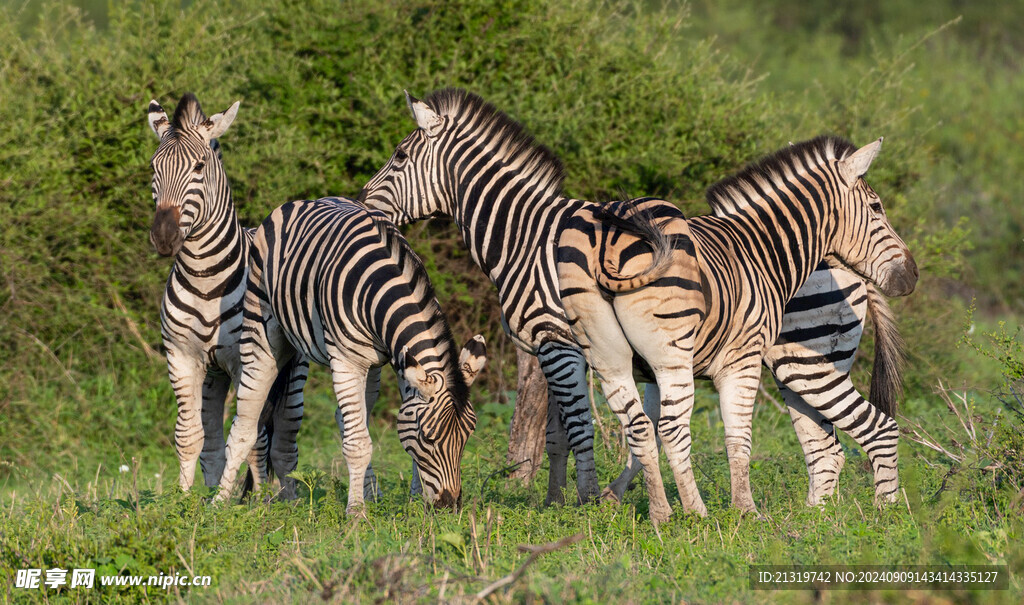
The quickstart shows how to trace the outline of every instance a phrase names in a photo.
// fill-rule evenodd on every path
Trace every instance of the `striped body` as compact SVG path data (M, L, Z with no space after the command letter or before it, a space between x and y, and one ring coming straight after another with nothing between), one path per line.
M372 448L366 420L378 389L379 367L390 362L399 373L403 396L397 431L405 449L414 457L427 502L448 506L456 505L461 495L460 461L465 444L475 425L475 415L468 399L468 386L483 363L482 338L474 339L460 358L423 266L391 223L360 205L340 197L317 200L290 202L273 211L258 229L253 244L241 348L243 366L238 395L238 412L227 442L227 461L218 498L227 498L241 462L255 441L260 405L279 371L298 354L330 368L339 408L339 424L344 427L343 449L349 471L348 512L357 512L363 503L363 486Z
M568 453L571 448L576 460L578 496L584 502L599 494L593 455L593 432L586 380L586 361L563 309L557 274L557 236L563 224L579 211L599 205L561 196L562 166L548 150L536 144L515 122L474 96L458 91L440 91L424 103L410 99L410 106L420 126L401 143L386 166L367 183L359 198L370 207L378 209L400 224L437 214L453 216L472 257L497 287L503 327L517 345L537 356L548 384L551 402L546 447L551 463L547 502L561 501Z
M822 137L783 150L708 190L708 201L716 214L688 220L700 252L701 268L708 298L707 315L696 340L695 371L712 379L719 393L731 472L733 505L744 510L756 510L748 484L753 407L760 379L760 366L769 348L779 340L785 308L826 255L876 283L889 295L907 295L915 286L918 271L908 250L887 221L877 196L862 178L880 147L880 140L859 150L841 139ZM802 393L813 393L816 377L779 371L787 356L780 355L774 368L780 379ZM818 324L802 334L790 332L798 340L811 342L829 326ZM829 389L848 381L843 372L835 371ZM865 411L875 410L875 418L892 421L867 404ZM837 358L849 355L847 351L832 349ZM857 393L850 384L848 397ZM790 346L785 336L780 346ZM894 491L879 495L892 498Z
M238 105L207 119L193 95L185 94L171 120L154 100L149 105L149 123L161 142L152 160L154 175L151 183L157 211L149 237L160 254L175 257L161 306L161 333L167 353L169 376L179 406L174 439L180 463L179 484L184 491L192 486L197 459L201 464L206 486L217 486L224 464L223 408L229 389L239 376L239 338L242 326L248 252L254 230L244 230L238 222L216 139L231 123ZM263 433L249 461L254 483L267 479L268 459L280 479L285 498L294 494L294 480L286 478L297 462L295 438L302 416L302 390L308 367L297 357L271 391L265 412L270 433Z

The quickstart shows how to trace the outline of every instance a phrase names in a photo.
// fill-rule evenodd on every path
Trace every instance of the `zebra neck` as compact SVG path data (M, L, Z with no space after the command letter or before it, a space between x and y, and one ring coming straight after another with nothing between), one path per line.
M768 199L754 200L731 213L709 218L717 225L712 229L701 228L706 224L698 218L692 223L695 233L705 248L718 249L729 248L745 267L770 289L771 295L784 302L792 298L825 256L827 243L836 232L834 213L829 211L830 204L804 199L800 196L787 199L782 202Z
M235 272L247 263L248 240L240 225L223 170L218 163L215 170L210 171L217 177L204 183L205 192L202 216L191 230L176 258L176 265L180 278L197 285L207 280L222 282L225 272Z
M486 272L493 282L500 285L515 259L542 259L549 255L553 258L556 233L564 218L585 203L567 198L531 184L528 179L506 174L489 181L479 175L475 178L464 178L457 195L457 205L453 213L465 243L477 265ZM486 167L482 172L491 172Z

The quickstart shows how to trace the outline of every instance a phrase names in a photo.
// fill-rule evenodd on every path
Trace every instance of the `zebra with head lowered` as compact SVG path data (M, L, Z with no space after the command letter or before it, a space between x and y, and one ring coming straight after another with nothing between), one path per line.
M176 258L167 282L161 309L161 331L167 358L169 375L178 405L175 442L180 463L179 484L184 491L192 487L197 459L201 464L206 486L217 486L224 466L223 408L229 389L239 375L239 338L242 326L248 252L253 233L239 225L217 139L229 128L237 113L239 102L225 111L206 118L194 94L184 94L170 120L156 100L149 102L148 123L161 142L152 158L152 195L157 208L149 238L159 254ZM268 451L271 465L281 481L283 498L293 497L295 481L286 476L295 469L298 457L294 439L302 418L302 389L309 369L301 357L295 357L269 394L266 425L273 425L272 438L263 433L250 461L250 477L255 483L266 478Z
M343 451L349 471L348 513L356 513L362 508L364 480L372 449L366 418L379 390L380 366L390 362L399 376L403 399L398 420L398 434L404 448L413 458L426 502L447 507L457 506L461 496L460 462L466 442L475 427L476 417L469 399L469 387L485 362L483 337L474 337L460 355L422 264L396 228L381 215L342 197L290 202L273 211L257 230L252 249L241 346L242 372L239 386L237 413L227 441L227 460L217 500L227 499L241 463L255 442L262 403L281 369L298 354L330 368L343 427Z
M440 214L453 215L472 254L499 287L504 317L530 318L534 325L566 325L558 283L550 267L555 257L555 243L566 219L588 204L560 196L561 166L556 158L525 135L512 138L513 144L503 144L511 119L494 117L496 111L473 94L448 90L435 93L424 102L408 100L419 128L402 141L387 164L371 179L359 197L370 206L383 210L400 223ZM824 415L806 414L795 424L808 460L835 441ZM551 457L549 500L564 484L564 455L558 456L558 433L549 426L548 452ZM579 432L569 436L578 450L590 452L593 435L585 405L567 424ZM531 336L524 321L509 324L521 343ZM551 331L561 348L579 351L575 340L566 341L564 332ZM827 306L846 303L829 296L806 298L813 305ZM845 379L849 377L829 363L815 373ZM578 484L592 484L586 474L594 472L577 462ZM812 480L811 490L823 495L834 488L834 481L819 484ZM809 404L827 406L835 402L826 397L806 397ZM480 259L502 260L505 273L493 269L495 262ZM794 357L779 361L779 376ZM873 430L874 424L860 427L862 436ZM828 347L829 343L815 342L808 346ZM809 470L813 475L820 467L809 464ZM553 399L557 401L558 389L552 388ZM839 463L830 464L837 474ZM583 400L584 392L571 402Z

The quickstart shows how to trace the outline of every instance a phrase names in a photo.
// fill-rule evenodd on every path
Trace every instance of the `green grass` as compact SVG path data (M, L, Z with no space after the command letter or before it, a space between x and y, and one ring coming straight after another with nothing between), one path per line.
M679 514L656 530L649 521L643 489L630 490L623 506L602 505L542 507L547 466L528 487L510 483L500 475L511 405L494 403L484 393L476 396L480 422L465 455L463 508L457 513L432 511L408 497L409 463L389 422L374 421L374 462L384 493L382 500L367 506L365 519L344 516L347 476L332 418L333 397L321 389L310 394L300 442L302 470L313 490L303 485L296 502L213 506L204 502L205 487L184 495L176 487L176 460L168 444L143 444L119 450L79 452L76 466L14 469L0 488L0 574L7 599L41 602L58 595L51 589L30 592L13 588L13 570L26 567L95 567L99 573L154 575L173 572L213 576L211 588L104 588L88 594L67 589L60 595L75 600L216 602L277 601L377 602L381 599L409 602L468 599L495 580L516 570L526 560L518 545L547 543L582 532L580 542L538 558L518 581L492 598L499 601L596 602L813 602L812 592L751 591L746 574L751 564L1007 564L1013 572L1010 591L917 592L910 595L919 601L942 596L961 602L1016 603L1024 593L1019 571L1024 563L1021 516L1008 510L1015 491L1007 480L977 469L959 468L906 439L900 444L903 495L898 503L877 511L872 505L873 487L866 459L857 447L847 447L847 461L836 497L820 508L805 508L806 473L788 417L765 403L757 407L751 481L762 518L744 517L728 507L728 467L714 393L701 389L693 421L698 481L710 512L705 520ZM612 480L625 459L614 418L603 412L596 453L602 484ZM910 400L905 411L939 436L952 417L932 397ZM901 591L843 593L860 602L907 598ZM976 413L989 419L998 404L979 398ZM667 464L662 464L671 501L678 502Z

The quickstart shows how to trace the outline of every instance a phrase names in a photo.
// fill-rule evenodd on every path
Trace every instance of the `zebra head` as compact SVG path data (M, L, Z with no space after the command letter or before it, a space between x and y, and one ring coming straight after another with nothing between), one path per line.
M834 165L839 177L836 183L839 195L837 232L833 242L831 255L860 275L876 284L884 295L891 296L909 295L915 288L919 273L911 252L888 221L879 197L863 177L882 146L882 138L835 160Z
M475 428L476 416L468 399L468 389L486 362L486 350L484 338L478 334L462 350L457 367L441 371L428 370L411 356L406 349L402 351L396 364L400 380L403 401L398 418L398 434L404 449L413 457L419 473L425 500L430 504L448 508L457 507L461 501L461 475L460 466L466 442Z
M397 224L404 224L440 214L452 215L453 204L453 180L440 156L444 145L449 138L451 117L438 113L426 103L415 98L405 91L408 106L419 127L403 139L387 162L367 183L361 191L357 200L369 207L385 213L391 221Z
M239 102L234 103L229 109L208 118L203 114L198 101L192 93L186 93L180 100L172 118L168 118L162 107L154 100L150 102L148 110L149 126L161 141L151 161L153 171L152 190L156 211L150 233L150 241L161 256L175 256L196 226L202 223L208 205L217 196L228 196L227 183L220 157L219 147L215 139L225 132L236 116Z

